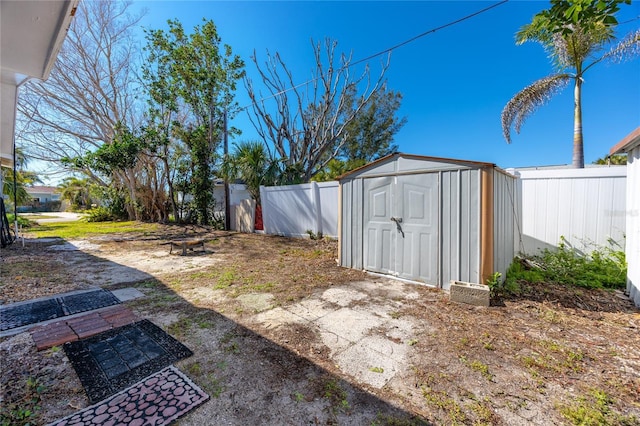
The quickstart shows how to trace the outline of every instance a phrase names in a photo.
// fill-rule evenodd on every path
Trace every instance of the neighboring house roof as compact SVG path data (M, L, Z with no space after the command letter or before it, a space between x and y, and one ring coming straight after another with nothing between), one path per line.
M30 78L47 79L66 35L79 0L59 0L13 1L1 0L0 5L0 38L1 42L0 67L1 84L0 93L0 165L11 166L13 162L15 115L19 86Z
M640 127L638 127L629 134L614 146L610 149L610 155L621 153L625 153L630 151L636 147L640 145Z
M32 186L30 187L25 187L26 192L30 194L38 193L39 194L56 194L58 193L58 189L57 187L49 186Z

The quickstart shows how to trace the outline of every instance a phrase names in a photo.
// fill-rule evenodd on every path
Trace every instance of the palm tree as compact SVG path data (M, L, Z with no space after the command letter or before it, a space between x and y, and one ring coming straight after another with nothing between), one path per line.
M228 181L238 179L243 181L247 188L247 190L256 201L259 206L260 203L260 185L274 185L277 181L280 175L280 170L279 163L273 159L263 143L256 141L248 141L237 144L234 152L224 164L222 172L225 177Z
M553 7L534 16L532 23L525 25L516 35L517 45L531 40L542 44L556 66L556 73L538 80L518 93L507 103L502 112L502 123L503 133L507 143L511 143L511 126L519 133L524 122L537 108L550 100L553 95L574 81L574 119L573 168L584 168L583 134L582 125L582 87L584 74L595 65L604 61L622 60L636 56L640 50L640 29L633 32L603 54L604 49L615 39L613 29L617 22L614 17L619 0L608 0L606 9L598 8L598 1L570 0L552 0Z
M23 150L17 147L15 149L15 156L16 160L14 169L2 168L2 183L3 181L2 193L10 196L17 206L27 204L31 201L31 197L25 188L42 182L36 173L25 170L28 163L28 159Z
M90 184L89 179L86 178L80 179L76 177L66 177L58 187L62 199L70 202L72 209L85 209L91 206Z

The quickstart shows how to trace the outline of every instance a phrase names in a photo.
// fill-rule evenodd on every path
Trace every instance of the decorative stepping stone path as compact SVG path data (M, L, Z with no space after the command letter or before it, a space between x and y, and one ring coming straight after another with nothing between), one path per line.
M170 366L140 381L105 400L48 425L52 426L127 425L167 425L208 400L210 397L174 366Z

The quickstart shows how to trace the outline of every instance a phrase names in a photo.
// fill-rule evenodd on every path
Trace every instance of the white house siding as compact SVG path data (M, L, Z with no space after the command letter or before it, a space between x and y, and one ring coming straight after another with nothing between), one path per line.
M571 246L588 251L596 246L607 246L611 240L620 247L617 249L625 249L625 210L627 171L627 166L613 166L581 169L559 169L521 170L515 172L518 177L518 199L521 210L521 222L516 226L521 226L520 239L517 243L518 250L528 254L537 254L541 249L557 247L562 236Z
M626 251L626 256L628 264L627 281L627 290L631 298L638 307L640 307L640 144L628 152L627 179L627 192L626 225L627 232Z

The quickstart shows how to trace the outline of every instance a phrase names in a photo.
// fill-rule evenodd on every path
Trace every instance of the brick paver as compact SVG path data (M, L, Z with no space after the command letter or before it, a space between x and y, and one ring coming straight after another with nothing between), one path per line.
M101 332L135 322L139 319L131 310L122 305L118 305L95 311L73 318L65 319L44 325L32 328L30 332L38 350L42 350L55 346L59 346L65 343L92 336Z

